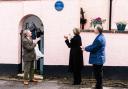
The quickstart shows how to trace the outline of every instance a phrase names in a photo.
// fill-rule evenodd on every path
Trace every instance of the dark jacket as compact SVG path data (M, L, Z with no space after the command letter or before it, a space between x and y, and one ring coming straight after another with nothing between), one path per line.
M27 37L23 37L22 39L23 51L23 61L31 61L36 60L36 56L34 48L35 48L36 44L33 43L32 38L30 41Z
M70 49L69 63L69 70L70 72L77 71L81 71L81 70L83 66L83 53L80 46L82 45L81 38L79 35L77 35L73 37L70 41L69 43L69 40L67 40L65 41L67 45Z
M105 48L106 42L104 37L103 34L99 34L94 41L92 45L87 46L85 49L86 51L90 52L89 63L92 64L104 64L105 62Z

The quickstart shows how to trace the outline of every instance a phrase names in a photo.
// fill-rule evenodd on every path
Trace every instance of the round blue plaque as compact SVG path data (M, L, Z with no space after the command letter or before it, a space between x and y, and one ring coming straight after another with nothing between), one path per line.
M57 1L55 4L55 8L58 12L59 11L63 10L64 6L64 3L61 1Z

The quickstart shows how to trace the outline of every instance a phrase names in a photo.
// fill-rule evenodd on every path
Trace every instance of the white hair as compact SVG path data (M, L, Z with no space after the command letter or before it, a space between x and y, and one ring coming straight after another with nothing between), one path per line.
M98 24L99 25L96 25L95 29L101 28L102 30L103 28L103 26Z
M95 29L99 31L101 34L103 30L103 26L101 25L96 25Z
M31 32L29 31L31 30L27 29L23 31L23 36L26 37L27 35L27 33Z
M80 29L76 28L75 29L74 27L73 32L75 35L79 35L80 33Z

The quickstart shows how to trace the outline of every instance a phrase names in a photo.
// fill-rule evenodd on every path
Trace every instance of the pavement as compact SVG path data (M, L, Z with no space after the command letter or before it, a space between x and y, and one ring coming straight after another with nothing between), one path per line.
M65 78L60 79L62 78L48 79L43 79L43 76L39 75L35 75L34 78L39 80L38 81L37 83L31 82L30 81L29 85L24 85L23 82L23 74L18 74L18 78L16 78L2 77L1 75L0 80L0 89L91 89L91 86L92 88L95 84L94 80L83 80L83 84L81 85L74 85L70 84L72 83L72 80L67 80L69 79ZM122 86L128 87L127 84L128 86L128 82L127 81L125 82L115 81L117 82L113 81L108 81L103 85L108 86L113 86L111 87L103 87L103 89L128 89L128 88L121 88L121 86Z
M58 80L43 80L37 83L32 83L32 81L29 85L25 85L24 86L23 81L19 81L9 80L0 80L0 89L90 89L92 88L87 88L86 85L73 85L69 84L59 83ZM128 89L128 88L124 88L112 87L105 87L102 89Z

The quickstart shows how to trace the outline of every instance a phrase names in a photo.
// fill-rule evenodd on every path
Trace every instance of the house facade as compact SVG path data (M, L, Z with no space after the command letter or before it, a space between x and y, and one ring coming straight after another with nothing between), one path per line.
M0 74L3 75L7 74L8 75L20 73L18 72L22 70L23 64L22 59L22 55L21 34L20 36L21 30L25 29L28 23L30 23L34 22L37 27L41 29L44 33L44 35L42 41L42 51L44 54L44 58L42 64L44 66L43 70L45 74L46 73L50 72L53 68L53 70L57 70L57 67L62 68L67 68L69 55L69 50L65 44L64 42L64 38L63 36L67 34L72 33L72 29L75 27L80 27L80 7L84 8L85 13L85 17L87 20L87 24L85 25L85 29L89 30L90 28L90 23L91 19L98 17L100 17L106 19L106 21L103 25L104 29L106 30L110 30L109 27L111 22L111 29L117 29L116 24L116 22L121 21L127 21L128 12L127 9L127 0L61 0L63 4L62 10L60 11L57 9L56 4L59 0L1 0L0 3ZM127 39L128 41L128 35L124 33L104 33L105 36L107 41L106 54L106 64L105 62L106 73L108 73L108 70L119 69L126 74L126 70L128 70L127 66L128 64L128 55L127 57L128 49L128 44ZM94 40L95 36L92 32L83 32L82 31L81 36L83 40L83 46L85 46L89 44ZM87 65L90 69L90 65L88 63L88 61L89 53L85 52L84 53L84 60L85 68ZM115 70L116 74L120 70ZM111 8L110 7L110 2L112 3ZM126 32L127 30L128 26L127 28L126 26ZM121 70L124 69L125 67L125 70Z

